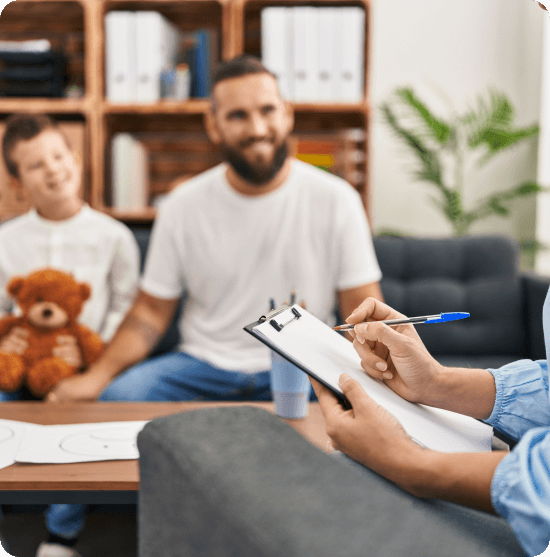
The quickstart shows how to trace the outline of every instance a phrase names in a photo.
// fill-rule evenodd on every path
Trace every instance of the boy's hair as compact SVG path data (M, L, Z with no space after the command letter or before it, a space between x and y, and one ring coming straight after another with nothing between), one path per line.
M13 114L5 122L6 128L2 143L2 153L8 172L13 176L19 178L19 173L17 165L10 156L16 144L22 140L29 140L35 137L48 128L61 132L56 122L48 116L43 114ZM66 141L64 134L62 134L65 140Z
M252 74L267 73L276 79L276 76L263 65L259 58L251 55L244 54L227 61L223 61L218 64L212 76L212 89L220 82L224 80L239 77L245 75ZM211 98L213 107L215 107L213 96Z

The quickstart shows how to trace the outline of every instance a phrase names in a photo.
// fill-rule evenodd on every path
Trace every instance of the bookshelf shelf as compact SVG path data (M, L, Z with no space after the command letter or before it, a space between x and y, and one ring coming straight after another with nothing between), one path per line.
M120 210L109 207L101 207L102 210L111 216L119 220L130 223L148 223L154 220L158 211L153 207L148 207L144 209L136 210Z
M368 103L294 103L294 108L296 112L327 113L355 113L362 114L370 112L370 108Z
M152 104L116 104L105 102L102 106L105 114L162 114L204 114L208 108L209 104L209 100L197 100L181 101L165 100L161 102Z
M0 97L0 111L3 113L24 112L28 111L33 112L59 114L68 114L72 113L86 115L91 109L91 102L86 99L70 99L24 98L5 98Z
M109 102L105 95L105 16L112 11L132 11L153 10L161 13L185 33L207 27L219 31L219 55L224 60L243 53L259 54L261 41L260 12L266 6L359 6L366 11L365 46L365 93L361 103L294 103L296 126L291 142L291 150L299 144L301 137L336 135L342 130L352 128L363 135L353 148L359 151L357 173L364 177L357 185L370 218L370 192L368 186L368 134L370 115L368 80L369 22L370 0L19 0L5 6L0 21L0 35L3 40L31 40L48 37L54 48L64 51L68 58L69 84L77 85L84 94L79 98L20 98L0 97L0 123L9 114L19 112L35 112L46 113L80 125L85 166L84 196L91 206L107 213L124 222L149 224L155 219L156 209L152 206L137 210L119 210L111 207L110 145L114 135L120 132L129 132L145 144L150 155L149 203L168 191L177 183L221 161L221 153L209 144L203 129L203 116L209 106L208 99L168 100L147 104L134 103L120 104ZM14 205L6 215L0 202L0 220L14 216Z

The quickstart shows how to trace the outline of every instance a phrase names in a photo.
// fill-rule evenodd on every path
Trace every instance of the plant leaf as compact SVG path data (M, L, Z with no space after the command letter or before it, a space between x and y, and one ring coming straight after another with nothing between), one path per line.
M450 125L441 119L437 118L428 108L424 103L420 101L411 88L401 88L396 90L396 95L417 114L425 125L427 131L432 138L438 142L441 146L445 146L450 138L452 129Z
M424 180L432 182L437 185L440 189L448 189L443 185L441 166L437 152L433 151L426 147L420 138L412 132L402 127L398 121L396 116L388 104L384 104L381 108L386 120L393 130L405 143L411 147L421 162L421 168L414 173L418 180Z

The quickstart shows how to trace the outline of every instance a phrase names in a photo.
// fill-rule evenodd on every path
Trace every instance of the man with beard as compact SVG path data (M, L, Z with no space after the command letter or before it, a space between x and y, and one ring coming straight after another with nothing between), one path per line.
M139 296L100 360L82 374L60 382L48 396L51 401L80 400L270 400L269 371L271 366L269 350L243 331L243 327L265 313L270 297L282 303L293 289L307 302L307 309L322 320L329 321L336 301L344 318L368 296L383 299L378 282L381 276L359 194L344 180L288 156L286 142L294 124L292 106L281 99L275 78L255 57L243 56L221 64L214 74L211 108L204 119L210 141L222 148L227 162L208 170L173 190L163 203L154 225ZM187 298L179 326L182 340L179 351L153 358L134 366L148 355L166 330L184 292Z

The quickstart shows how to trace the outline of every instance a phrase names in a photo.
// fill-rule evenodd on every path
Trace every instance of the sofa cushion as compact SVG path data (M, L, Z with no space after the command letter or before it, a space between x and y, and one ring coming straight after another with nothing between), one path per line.
M519 269L519 246L515 240L506 236L470 236L445 238L387 237L374 237L374 246L383 275L381 286L386 302L391 306L408 316L418 316L436 314L443 312L470 312L470 317L464 320L438 325L418 325L417 330L429 351L435 355L447 355L458 354L466 356L491 355L502 355L512 361L515 355L528 353L524 336L522 305L522 292Z

